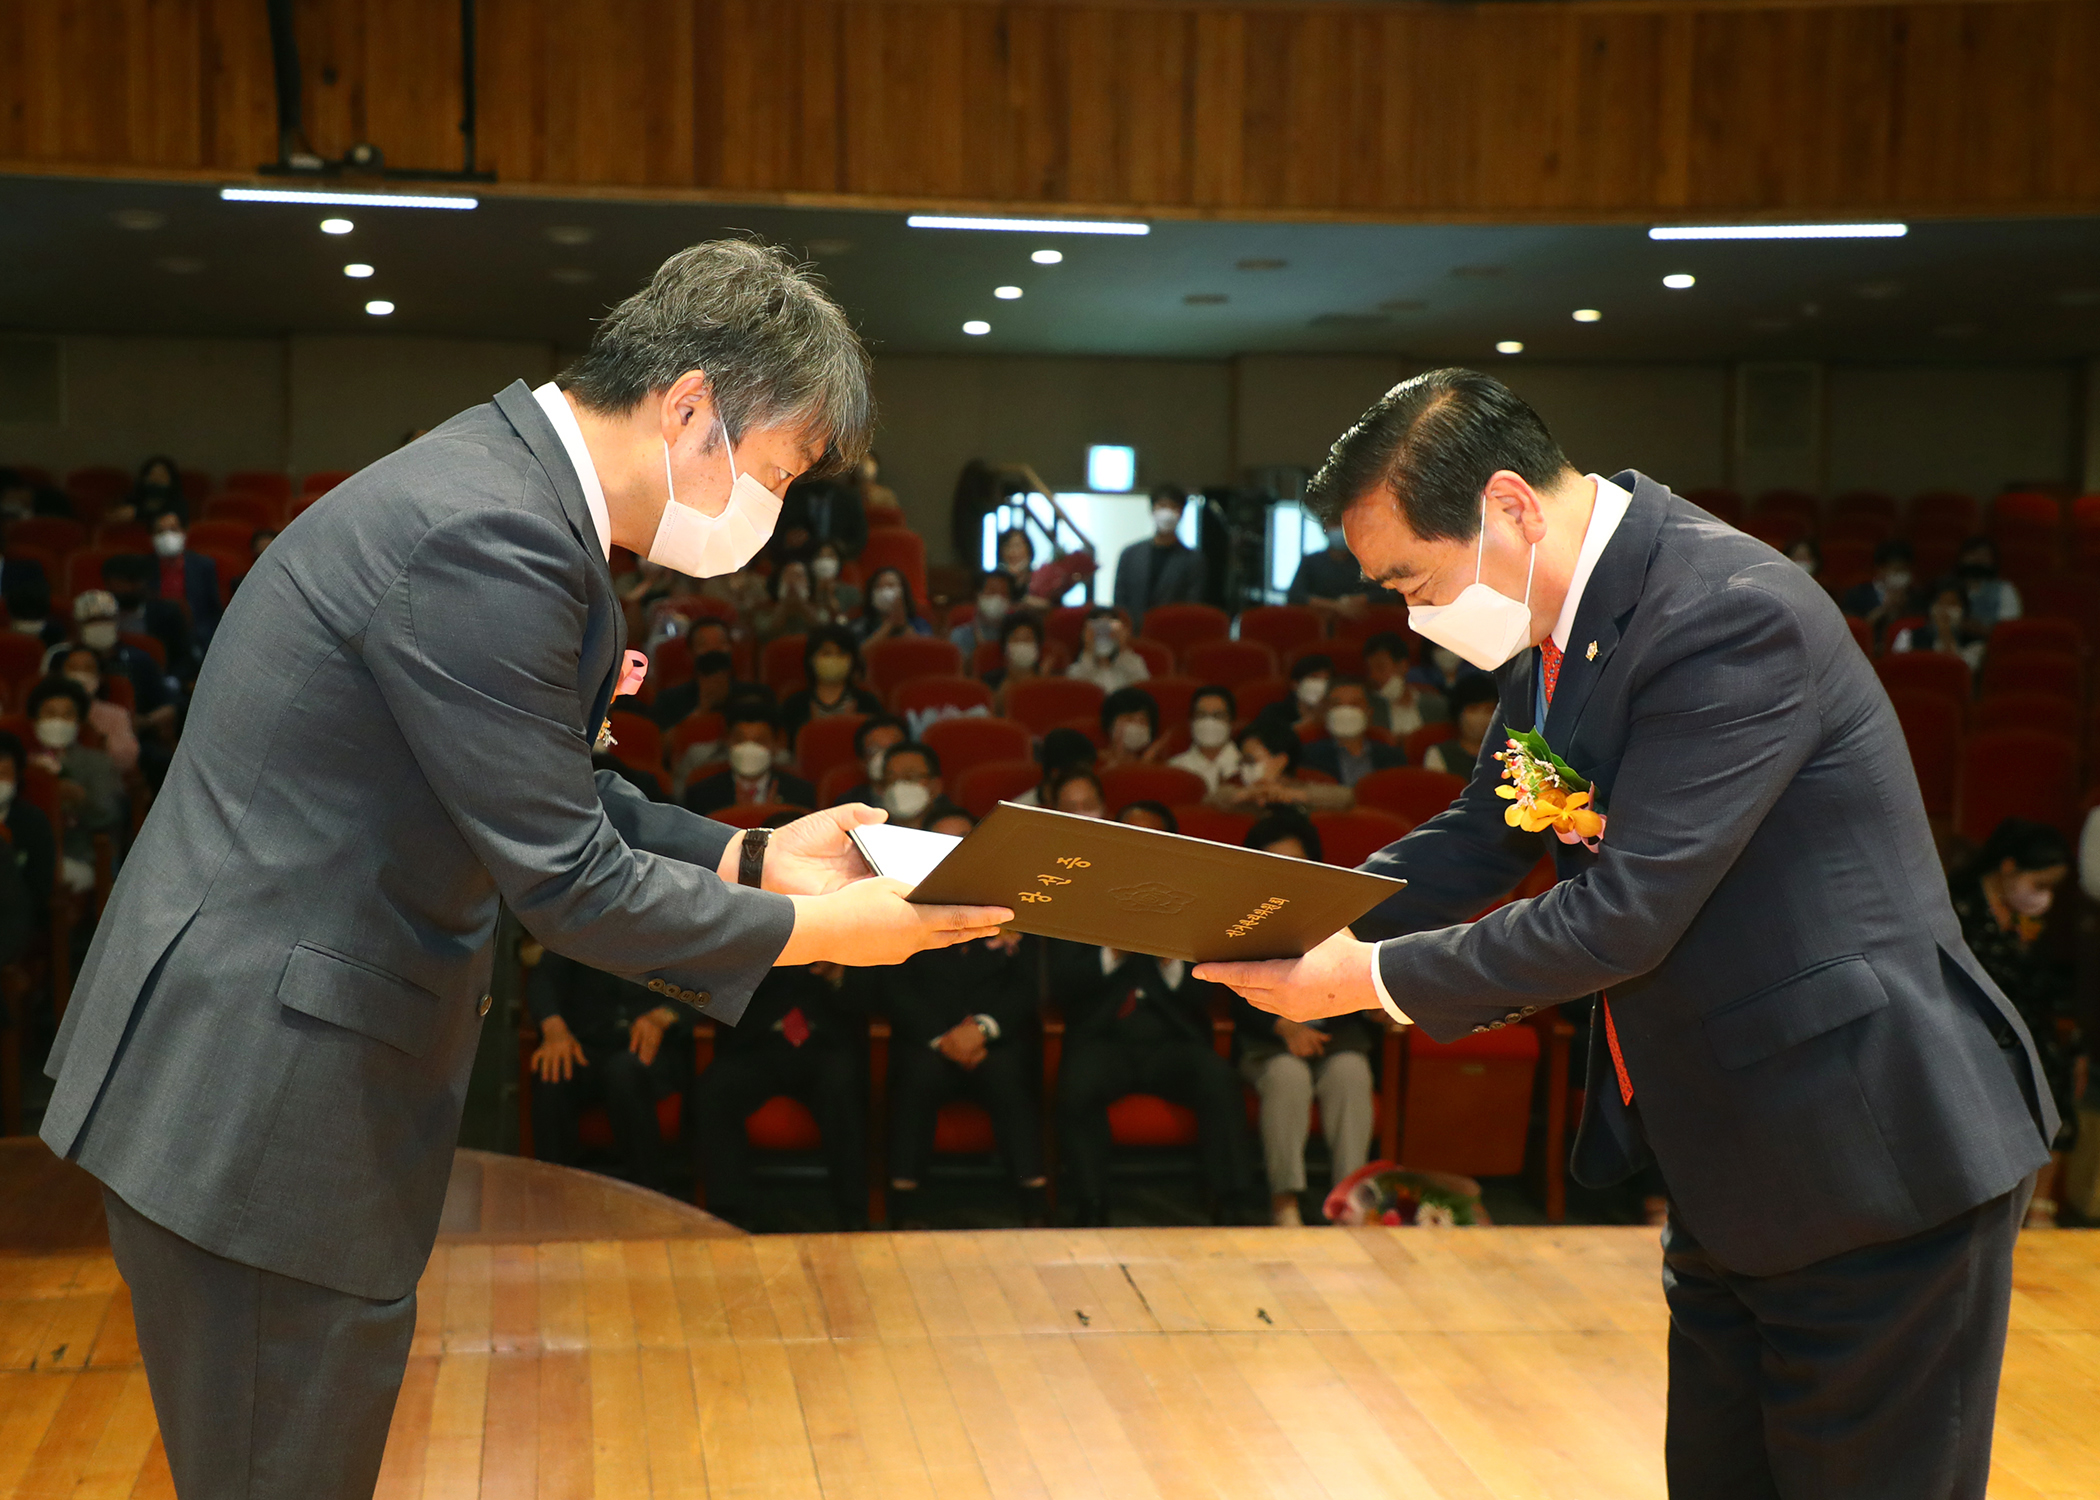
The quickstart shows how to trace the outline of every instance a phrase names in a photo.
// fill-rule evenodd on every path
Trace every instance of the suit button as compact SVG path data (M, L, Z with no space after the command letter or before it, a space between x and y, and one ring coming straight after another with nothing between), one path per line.
M1474 1033L1484 1033L1491 1028L1485 1024L1478 1024L1472 1028Z
M647 988L653 992L662 993L666 988L665 982L660 979L653 979L647 983Z
M696 1004L705 1005L711 1001L711 992L702 990L693 992L689 998Z
M493 1000L492 995L485 993L480 999L477 1011L478 1017L486 1018L492 1008Z

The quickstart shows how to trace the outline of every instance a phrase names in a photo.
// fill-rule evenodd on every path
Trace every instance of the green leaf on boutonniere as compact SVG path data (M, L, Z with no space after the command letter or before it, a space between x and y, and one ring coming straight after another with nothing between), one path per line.
M1563 785L1573 792L1591 791L1591 783L1574 770L1552 750L1542 736L1534 730L1510 731L1507 737L1514 741L1531 757L1551 767Z

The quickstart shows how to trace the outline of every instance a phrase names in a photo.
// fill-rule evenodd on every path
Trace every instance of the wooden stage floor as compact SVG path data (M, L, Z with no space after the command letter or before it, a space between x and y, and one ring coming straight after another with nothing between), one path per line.
M378 1494L383 1497L1066 1497L1660 1497L1665 1323L1652 1230L1606 1228L1409 1231L1155 1229L744 1237L682 1206L556 1169L462 1152L444 1234L423 1284L417 1335ZM171 1497L122 1284L95 1233L94 1199L69 1168L9 1144L0 1161L0 1497ZM2058 1230L2022 1241L1992 1495L2088 1496L2100 1488L2100 1234Z

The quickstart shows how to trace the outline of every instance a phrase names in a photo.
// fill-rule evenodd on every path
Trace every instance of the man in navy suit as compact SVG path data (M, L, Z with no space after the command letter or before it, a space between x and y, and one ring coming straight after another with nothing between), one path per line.
M2028 1033L1961 939L1894 711L1833 602L1788 560L1631 470L1607 479L1574 471L1531 408L1488 376L1442 369L1396 386L1338 443L1307 497L1322 519L1340 518L1369 579L1406 597L1415 629L1499 677L1500 710L1462 797L1364 867L1411 882L1404 892L1298 960L1199 967L1263 1007L1302 1020L1380 1005L1442 1041L1520 1021L1543 1006L1597 994L1585 1112L1573 1156L1578 1180L1603 1186L1653 1162L1669 1189L1663 1280L1671 1315L1667 1467L1675 1496L1982 1496L2019 1221L2058 1124ZM1532 728L1592 789L1602 833L1569 815L1569 841L1513 829L1498 752L1511 732ZM1548 893L1465 922L1534 864L1545 839L1562 878Z
M217 564L210 558L186 552L186 533L181 516L172 510L161 513L153 525L153 547L159 561L159 598L186 607L199 656L207 647L220 619L221 611Z

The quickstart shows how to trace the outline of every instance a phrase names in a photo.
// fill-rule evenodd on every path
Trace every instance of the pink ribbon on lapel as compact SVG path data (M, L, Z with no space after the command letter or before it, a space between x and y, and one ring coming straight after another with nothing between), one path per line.
M650 663L647 655L639 651L626 650L621 673L614 694L615 698L632 695L638 692L647 675Z

